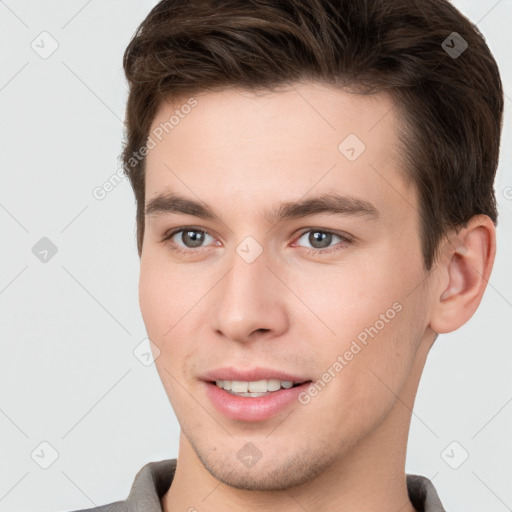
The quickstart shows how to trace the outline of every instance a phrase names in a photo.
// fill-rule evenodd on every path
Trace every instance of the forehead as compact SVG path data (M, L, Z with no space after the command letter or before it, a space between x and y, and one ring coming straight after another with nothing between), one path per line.
M226 208L243 207L254 215L256 210L275 210L279 202L302 198L308 194L332 192L364 198L395 217L403 216L407 210L416 209L415 199L411 184L402 177L403 168L398 145L398 126L400 118L393 100L387 94L365 95L352 93L327 85L315 83L300 83L277 92L252 92L234 89L197 94L192 98L183 98L161 105L149 131L155 145L147 154L146 177L146 203L159 194L166 192L175 192Z

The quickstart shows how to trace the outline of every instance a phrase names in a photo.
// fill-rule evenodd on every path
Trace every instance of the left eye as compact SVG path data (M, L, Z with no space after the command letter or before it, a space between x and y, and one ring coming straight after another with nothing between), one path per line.
M348 236L344 236L328 231L316 229L310 229L302 234L297 241L299 241L307 235L307 239L308 243L313 244L311 248L315 251L320 252L332 252L330 251L323 251L323 249L328 248L332 242L333 238L337 238L344 242L348 244L352 241Z

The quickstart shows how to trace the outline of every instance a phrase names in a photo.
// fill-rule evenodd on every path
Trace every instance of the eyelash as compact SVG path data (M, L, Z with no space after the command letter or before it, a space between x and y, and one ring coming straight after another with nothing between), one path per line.
M308 250L308 255L323 255L341 250L347 246L355 244L355 239L347 234L343 234L333 231L316 228L308 228L300 233L296 241L303 237L303 235L312 232L316 232L333 235L341 239L343 246L338 248L333 249L325 248L327 249L303 248ZM192 226L186 226L174 229L166 233L161 241L164 242L169 242L172 237L176 234L188 231L194 231L203 233L211 236L206 230ZM196 252L202 248L194 249L184 249L174 244L166 243L172 251L183 254L188 254Z

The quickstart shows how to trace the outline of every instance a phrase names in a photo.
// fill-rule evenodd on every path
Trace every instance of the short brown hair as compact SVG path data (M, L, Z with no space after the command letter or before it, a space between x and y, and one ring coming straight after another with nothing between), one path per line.
M494 179L498 163L503 111L503 91L498 67L479 29L446 0L161 0L137 29L124 54L123 63L129 86L125 125L126 134L122 156L124 171L132 185L137 203L137 244L140 257L144 233L145 158L133 158L147 142L151 126L161 102L201 92L233 87L251 90L273 90L280 86L305 80L355 87L362 93L388 91L401 113L400 139L406 177L413 182L418 192L421 243L425 270L430 270L436 259L441 240L451 230L459 230L473 215L486 214L497 225L497 207L494 189ZM449 49L465 50L459 55Z

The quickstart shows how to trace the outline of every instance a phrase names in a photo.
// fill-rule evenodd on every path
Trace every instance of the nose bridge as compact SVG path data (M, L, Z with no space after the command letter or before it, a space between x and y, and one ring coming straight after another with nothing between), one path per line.
M230 270L219 285L215 298L214 328L229 338L240 341L247 340L251 333L257 330L263 330L281 331L285 326L286 322L284 305L282 301L283 296L279 288L280 284L269 268L271 264L268 252L257 248L253 240L245 240L238 245L230 260Z
M244 314L247 315L246 309L261 310L271 301L270 285L269 280L273 275L267 267L269 263L267 255L262 252L258 257L252 260L245 257L250 254L251 248L245 255L242 251L246 248L242 242L237 248L231 260L231 270L227 276L224 285L221 300L227 312L229 309L235 317L238 309L240 315Z

